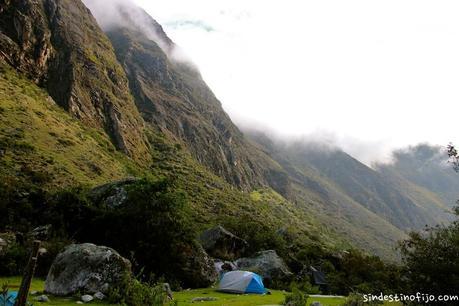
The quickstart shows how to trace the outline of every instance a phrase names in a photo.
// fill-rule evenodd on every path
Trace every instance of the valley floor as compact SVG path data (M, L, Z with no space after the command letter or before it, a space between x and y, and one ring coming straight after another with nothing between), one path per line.
M285 293L281 291L271 290L272 295L239 295L220 293L211 288L203 289L186 290L179 292L174 292L174 298L178 303L179 306L193 305L197 304L205 306L246 306L263 305L268 306L281 305L285 297ZM317 301L324 306L336 306L344 304L344 298L336 297L310 297L307 304ZM50 297L50 302L46 303L42 303L31 301L35 305L61 306L76 305L76 300L73 298L64 298ZM14 291L18 290L21 279L20 277L10 277L8 278L0 277L0 286L8 282L10 290ZM44 280L38 279L34 279L30 291L43 291L44 287ZM198 302L193 303L192 300L197 297L213 297L218 299L214 301ZM109 304L101 302L91 302L90 305L108 306ZM397 303L388 303L387 305L397 306Z

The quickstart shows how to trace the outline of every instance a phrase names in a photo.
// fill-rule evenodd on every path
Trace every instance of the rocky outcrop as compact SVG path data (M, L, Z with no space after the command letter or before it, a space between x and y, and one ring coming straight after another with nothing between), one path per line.
M224 261L217 259L214 260L214 265L216 272L220 275L224 273L232 271L237 270L237 266L233 263L235 262L228 261Z
M139 8L127 10L119 27L109 27L105 30L114 47L119 61L123 66L128 77L131 90L138 108L147 123L187 148L194 158L217 175L226 179L229 183L247 189L268 184L267 175L274 171L281 171L279 166L249 142L224 111L220 102L205 83L196 67L185 59L176 57L180 53L164 32L159 24ZM136 25L135 19L142 19L142 28ZM128 13L135 11L132 16Z
M137 160L149 161L148 149L143 131L143 121L129 92L128 81L124 72L117 60L110 42L100 28L88 9L80 1L34 0L1 0L0 5L0 58L28 76L38 84L46 88L51 97L60 105L89 126L104 129L116 147Z
M246 241L236 236L221 226L217 226L203 232L200 237L200 241L202 245L208 254L212 257L227 260L233 260L242 256L248 245Z
M112 208L116 208L121 206L128 201L128 194L127 187L132 184L133 184L139 180L135 178L128 178L123 180L112 182L96 187L91 190L90 195L94 203L96 203L101 206Z
M216 282L218 278L218 276L215 270L213 260L210 258L202 247L198 245L193 245L177 251L183 252L183 258L187 258L182 264L181 268L179 272L182 279L184 285L191 288L203 288L208 287Z
M86 243L88 244L76 244L68 246L65 250L56 257L51 267L45 282L45 291L53 295L64 296L80 292L93 294L99 292L105 293L111 288L118 285L126 275L130 275L131 271L131 265L129 261L121 256L114 250L110 248Z
M267 250L256 253L253 257L247 258L242 258L237 260L236 264L239 270L248 270L259 274L262 276L266 286L271 286L273 283L289 281L293 276L293 274L283 260L278 255L275 250Z

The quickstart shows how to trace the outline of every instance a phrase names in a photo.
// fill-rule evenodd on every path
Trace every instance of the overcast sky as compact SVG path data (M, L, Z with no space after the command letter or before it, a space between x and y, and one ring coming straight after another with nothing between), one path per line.
M451 141L459 142L457 133L459 102L459 1L435 1L405 0L363 1L223 0L134 0L163 25L168 35L185 50L201 70L203 76L236 123L265 125L284 135L311 135L315 137L331 139L365 162L386 156L391 149L421 142L445 145Z

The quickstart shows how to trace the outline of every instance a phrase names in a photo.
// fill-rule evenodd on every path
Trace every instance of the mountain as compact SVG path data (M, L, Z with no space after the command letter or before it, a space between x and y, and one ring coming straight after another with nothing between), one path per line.
M0 5L0 57L35 82L46 89L50 96L61 106L85 124L91 127L104 129L116 147L135 159L144 162L148 155L148 149L143 130L143 122L130 93L126 76L121 66L117 61L113 48L88 9L79 1L38 1L15 0L11 1L2 1Z
M129 83L137 106L145 121L154 128L183 144L199 162L205 165L216 174L223 177L230 183L247 190L253 187L265 186L283 173L279 167L250 144L224 111L221 104L203 80L197 68L190 62L177 58L178 48L165 33L160 25L144 11L123 2L114 2L124 21L104 28L115 49L118 60L122 65L129 79ZM91 6L94 2L88 1L96 16L103 15L95 5Z
M406 194L404 186L401 183L372 169L340 150L317 149L314 145L308 145L295 144L288 146L286 154L295 165L306 163L310 165L329 181L333 182L335 186L355 201L402 230L418 229L427 224L437 224L441 219L436 219L437 215L433 215L428 211L424 210L414 199ZM405 181L404 185L409 184ZM433 205L438 203L432 202Z
M204 81L195 65L189 62L156 21L142 10L125 1L113 1L109 8L104 1L85 0L85 5L79 0L0 1L0 188L15 189L39 188L54 191L83 185L90 187L132 176L162 178L174 178L178 188L188 193L197 227L204 228L216 223L257 222L267 230L287 235L301 244L319 246L333 251L354 246L389 259L396 259L397 255L392 249L397 241L406 237L406 231L447 221L447 199L452 199L457 182L453 175L447 176L434 166L420 167L435 158L398 152L397 162L373 170L342 151L321 149L307 143L285 143L253 131L241 131L224 111L221 104ZM106 15L113 12L118 15L107 22Z
M361 216L363 212L370 212L391 225L399 235L411 230L417 230L422 228L426 225L440 224L449 222L452 217L448 197L457 196L456 189L459 180L452 169L445 167L446 154L442 154L438 148L423 146L412 148L407 151L398 151L394 153L395 163L388 165L379 165L374 169L368 167L341 150L317 143L305 141L294 141L286 142L271 138L261 132L250 130L246 133L264 148L265 152L278 162L303 189L309 189L319 194L327 200L326 210L330 210L329 204L335 201L340 202L331 210L339 210L332 212L341 219L346 219L359 230L363 227L370 229L372 236L378 236L378 232L388 226L380 225L374 228L364 225L366 219L352 220L352 216ZM346 200L354 206L344 204Z
M457 175L452 166L448 162L448 158L446 153L440 146L433 146L426 144L415 145L402 150L398 150L393 153L393 162L389 164L382 164L376 165L376 169L383 175L393 180L405 180L417 187L415 191L419 192L419 187L421 187L422 191L430 195L423 198L430 198L439 204L437 206L448 214L449 220L452 216L448 212L450 208L454 206L459 197L458 191L459 189L459 183ZM432 206L425 206L430 208Z

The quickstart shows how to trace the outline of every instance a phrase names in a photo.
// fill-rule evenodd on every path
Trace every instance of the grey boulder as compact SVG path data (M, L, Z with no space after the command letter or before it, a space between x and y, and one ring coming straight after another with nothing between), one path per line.
M69 246L61 253L57 255L51 267L45 282L45 292L59 296L66 296L80 292L93 294L99 292L105 293L111 288L116 286L123 280L125 276L131 274L131 265L129 261L121 256L114 250L107 247L87 243L85 244L74 244Z
M241 256L248 247L248 243L244 240L238 237L221 226L217 226L203 232L200 237L200 241L203 247L210 256L226 260L233 260Z
M51 300L47 297L49 296L44 295L40 295L40 296L34 298L34 300L39 302L44 303L48 302Z
M104 300L106 297L103 293L99 291L100 292L96 292L93 296L95 298L99 300Z
M287 281L292 280L293 274L283 260L278 255L274 250L268 250L256 253L253 257L245 258L241 258L236 261L237 269L244 270L248 270L260 274L263 278L265 285L269 286L278 281Z
M90 295L84 295L81 297L81 301L85 303L88 303L94 300L94 297Z
M213 284L217 281L218 277L214 267L213 261L208 255L203 248L199 244L176 251L183 252L184 256L187 259L182 263L180 271L183 283L188 287L197 288L204 288L209 286Z
M127 188L139 180L135 178L127 178L119 181L112 182L99 186L98 186L91 190L90 195L91 199L96 203L106 206L113 209L121 206L128 202L128 193Z

